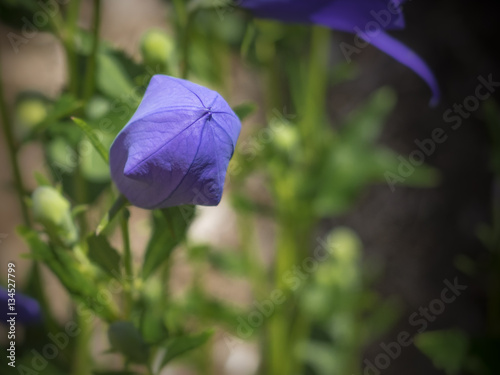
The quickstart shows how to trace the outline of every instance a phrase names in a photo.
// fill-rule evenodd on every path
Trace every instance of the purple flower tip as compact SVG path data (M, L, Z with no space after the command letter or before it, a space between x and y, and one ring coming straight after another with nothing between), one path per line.
M27 324L37 323L41 321L41 310L40 306L36 300L19 293L9 294L7 289L0 287L0 298L1 308L4 312L2 321L5 322L9 319L14 318L16 322ZM16 315L8 315L8 313L16 313ZM8 308L12 306L12 310Z
M411 69L425 81L432 92L431 106L435 106L439 102L440 96L439 87L434 75L425 62L416 54L402 43L390 36L386 31L402 29L405 25L402 5L406 0L271 0L241 0L238 5L251 11L258 17L273 19L288 22L316 24L333 29L356 34L362 39L376 47ZM359 47L350 45L351 51L360 51ZM350 61L350 53L345 57Z
M120 191L133 205L148 209L153 209L188 204L213 206L220 202L227 168L234 151L241 127L240 120L221 96L216 92L185 80L163 75L154 75L151 80L144 97L137 111L115 139L110 149L110 166L112 178Z

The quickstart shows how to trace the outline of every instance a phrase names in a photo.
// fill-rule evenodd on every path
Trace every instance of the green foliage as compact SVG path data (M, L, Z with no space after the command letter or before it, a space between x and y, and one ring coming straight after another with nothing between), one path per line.
M134 91L135 86L132 79L127 74L124 68L117 57L107 51L98 54L98 65L96 80L98 90L108 97L120 99L129 94L134 100L139 101L139 98Z
M233 108L233 110L239 118L241 122L242 121L249 116L255 112L257 108L255 104L251 102L247 102L239 105Z
M88 280L92 275L90 270L85 268L85 264L81 262L78 256L74 253L69 252L54 245L49 245L41 240L37 232L21 225L17 231L28 245L32 252L34 259L41 261L47 265L72 296L76 300L83 303L90 309L94 311L105 320L112 321L117 319L117 313L116 308L111 300L96 297L100 295L101 289L96 283L89 283Z
M91 9L74 0L57 6L55 14L31 34L49 30L61 44L67 64L67 85L55 99L30 90L18 96L12 124L15 142L14 156L30 141L42 145L50 177L37 172L36 179L43 194L35 193L30 201L31 217L36 223L17 228L30 250L28 257L47 266L71 297L77 320L87 315L98 316L107 325L110 350L124 356L124 369L94 369L96 375L122 375L154 373L200 348L188 361L205 374L210 374L209 351L200 354L215 332L205 327L218 325L236 335L235 325L251 313L258 313L252 306L238 306L209 292L206 274L220 274L228 281L249 282L253 302L268 301L273 291L283 292L284 300L252 333L262 345L260 373L272 375L299 373L322 375L356 373L364 346L389 330L398 316L398 305L391 299L382 299L376 292L362 259L363 246L355 231L340 226L326 236L325 260L315 261L315 271L307 272L296 289L285 284L286 275L311 257L311 244L317 229L329 224L326 220L349 212L367 187L373 184L387 184L387 172L397 173L400 163L399 155L378 141L396 103L394 91L382 87L348 115L332 125L328 108L329 87L353 79L359 73L356 64L340 63L331 68L330 34L327 30L251 18L249 13L236 10L235 2L202 0L168 2L170 19L166 30L147 30L142 37L138 57L133 58L99 37L99 29L82 30L77 22L80 9ZM184 206L152 211L147 217L151 232L140 264L134 263L142 223L133 209L130 222L135 224L129 234L128 221L122 221L122 248L114 248L117 226L111 224L129 203L121 195L95 228L96 222L114 193L109 173L109 149L114 138L132 116L152 76L159 73L181 77L214 87L224 94L256 88L263 95L262 102L245 101L232 110L250 127L241 134L253 133L239 143L227 178L231 180L230 201L238 216L239 246L190 245L187 233L195 217L195 206ZM499 342L494 338L467 339L460 331L424 333L417 337L416 345L440 367L452 375L462 368L479 372L493 369ZM15 51L30 41L24 30L47 2L35 0L0 0L0 21L16 28L6 36ZM61 330L44 299L38 271L30 283L36 285L44 310L44 324L34 336L29 328L19 356L18 368L31 365L30 350L46 346L48 334ZM71 374L74 364L88 363L86 336L82 334L39 374ZM271 266L259 257L260 238L253 230L254 223L264 217L272 223L274 252ZM187 253L188 271L180 292L173 286L172 251L182 246ZM422 164L403 180L403 185L429 187L438 183L437 171ZM485 107L495 149L491 158L494 171L500 171L498 110L492 105ZM250 125L259 104L269 117L266 126ZM493 250L497 239L495 228L487 227L482 236ZM232 82L248 64L251 69L251 83ZM268 187L258 200L248 193L257 176L258 188ZM91 20L99 24L100 13L95 6ZM19 189L19 197L26 198L24 189Z
M332 231L326 238L325 244L326 250L325 259L320 263L311 280L305 287L300 296L300 309L323 334L321 337L300 344L297 348L297 354L313 368L318 374L347 373L359 373L361 364L358 360L361 351L365 343L372 341L388 331L398 316L398 307L391 299L383 300L377 295L371 291L369 282L363 277L361 263L362 244L355 232L348 228L340 227Z
M83 120L76 118L71 118L85 134L88 138L101 157L105 162L109 164L109 154L107 150L101 142L97 137L92 128L88 125Z
M195 349L201 346L207 342L213 334L213 330L195 335L189 335L178 337L171 338L167 342L162 345L166 350L165 356L163 358L161 362L161 368L177 357L187 352Z
M46 31L50 29L50 22L45 22L41 23L37 21L37 25L34 25L34 14L37 12L44 12L44 10L40 3L34 0L2 0L0 3L0 20L6 24L17 29L16 31L20 30L24 27L32 33L40 31ZM28 40L21 33L9 36L9 40L15 45L22 46Z
M140 333L134 325L133 323L125 321L119 321L111 324L108 330L108 337L112 350L122 353L129 362L136 363L147 363L149 355L149 347L143 339Z
M184 240L189 224L194 219L195 208L191 206L182 206L153 211L153 233L146 249L142 271L142 277L146 279L165 261L169 258L173 250Z
M435 367L444 371L450 375L458 374L461 370L467 357L468 348L469 344L467 336L464 332L457 330L450 330L446 331L438 331L421 333L415 336L414 342L417 347L433 361Z
M89 260L100 267L105 272L111 277L119 278L121 273L120 271L121 257L119 253L110 245L106 237L102 235L92 235L87 238L88 252Z

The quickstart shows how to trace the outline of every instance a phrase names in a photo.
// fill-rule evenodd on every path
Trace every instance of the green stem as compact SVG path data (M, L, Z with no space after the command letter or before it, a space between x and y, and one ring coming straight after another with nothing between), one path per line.
M85 79L84 96L84 101L87 102L93 94L95 87L95 81L96 59L97 54L99 46L99 39L101 20L101 0L94 0L94 4L93 29L93 41L91 53L88 59L86 75Z
M177 24L177 32L179 43L182 48L180 65L181 71L181 78L186 79L188 78L189 70L189 36L190 32L189 27L192 17L191 13L187 9L185 0L173 0Z
M324 125L323 127L325 113L328 84L328 80L330 44L330 30L320 27L312 27L310 59L306 84L305 89L304 106L302 112L303 119L299 124L305 148L306 160L311 160L317 151L316 146L322 140Z
M275 288L283 293L286 299L283 306L276 310L269 322L268 335L269 363L269 375L292 374L293 367L291 367L293 355L293 343L290 342L290 332L292 315L289 306L293 306L293 296L285 277L286 273L291 272L296 262L297 251L294 230L289 224L288 220L281 220L279 230L278 228L277 249L275 264Z
M92 329L91 324L88 320L88 317L78 314L78 328L81 330L76 338L75 358L72 364L72 370L71 374L78 375L88 375L92 373L92 359L90 351L89 343L92 333Z
M125 295L126 303L125 316L128 317L130 313L132 305L133 297L132 299L133 279L133 274L132 257L129 232L128 221L130 215L128 210L124 209L122 214L121 223L121 227L123 243L123 258L126 276L126 282Z
M62 36L62 41L64 45L66 54L69 75L68 80L69 90L75 97L79 97L79 88L78 84L79 80L78 63L76 48L75 43L77 28L77 24L80 7L80 0L73 0L69 2L66 24L66 27Z
M96 235L98 235L107 228L107 227L120 211L127 206L129 202L124 196L120 194L113 204L109 211L105 215L101 220L96 230Z
M0 64L0 107L2 127L5 138L14 180L14 182L24 222L26 226L31 227L31 222L28 209L25 200L25 190L17 158L17 151L12 130L11 120L8 112L3 90L2 70Z
M300 271L301 261L309 255L309 243L316 220L309 205L302 205L299 197L290 196L289 189L277 189L278 226L277 252L275 266L275 287L283 292L287 298L284 304L271 319L268 332L269 352L269 375L300 373L302 365L300 359L295 359L294 352L297 344L308 339L310 332L310 321L303 313L298 303L297 294L290 290L286 275L292 273L298 266ZM318 150L324 141L325 127L324 123L326 96L328 85L328 64L330 40L330 30L318 27L313 27L311 37L311 47L309 65L303 100L304 106L300 108L302 117L299 125L305 157L309 164L315 163ZM296 173L296 168L290 168L291 173Z

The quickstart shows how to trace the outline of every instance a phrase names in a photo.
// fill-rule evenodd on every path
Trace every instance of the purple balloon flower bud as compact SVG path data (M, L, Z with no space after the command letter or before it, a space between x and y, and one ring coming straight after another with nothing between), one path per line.
M36 300L16 292L12 299L12 294L9 295L8 290L3 287L0 287L0 303L2 307L3 314L2 315L2 322L6 323L6 319L14 318L15 321L24 324L29 324L41 322L41 310L40 306ZM16 315L8 315L8 313L16 313ZM12 300L16 300L14 304L12 304Z
M137 111L115 139L110 151L110 165L112 178L120 191L133 205L148 209L162 208L186 204L192 204L212 206L220 202L227 168L234 151L241 127L240 120L221 96L216 92L185 80L162 75L155 75L151 80L144 97Z

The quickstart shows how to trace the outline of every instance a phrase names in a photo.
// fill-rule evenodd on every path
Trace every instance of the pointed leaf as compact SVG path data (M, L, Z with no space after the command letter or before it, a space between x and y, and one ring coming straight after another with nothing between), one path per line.
M112 277L117 278L120 274L120 266L121 256L109 243L106 237L102 235L92 235L87 238L88 250L88 255L89 259Z
M160 367L162 368L172 360L177 357L187 352L195 349L206 343L210 338L213 334L213 331L207 331L197 335L187 336L183 336L175 338L170 339L164 346L167 350Z
M257 108L257 106L252 102L247 102L239 105L233 108L233 110L238 117L239 117L240 121L242 121L247 117L253 113L254 113Z
M84 121L78 118L72 117L72 119L80 128L86 135L96 150L107 164L109 164L109 155L108 151L101 142L96 135L94 130Z
M108 338L112 348L125 356L128 361L135 363L146 363L149 358L149 347L142 337L139 331L132 322L122 321L121 321L110 324L108 331Z

